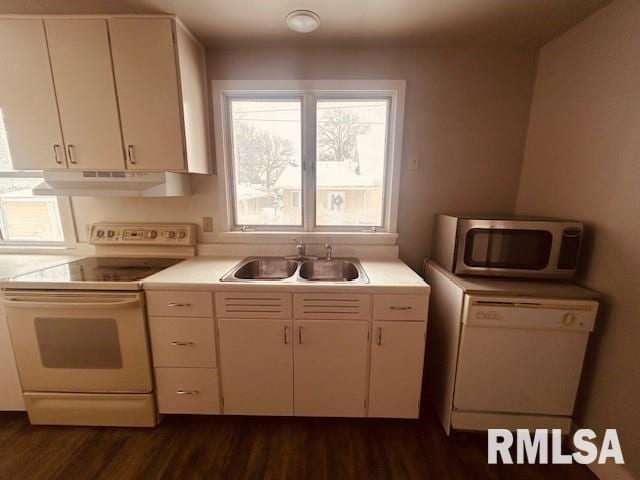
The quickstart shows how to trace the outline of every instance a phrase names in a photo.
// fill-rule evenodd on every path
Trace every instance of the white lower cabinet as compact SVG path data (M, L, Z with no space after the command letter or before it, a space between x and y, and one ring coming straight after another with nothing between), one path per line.
M368 321L301 320L294 320L294 410L296 416L316 416L359 417L366 416L366 390L368 363Z
M418 418L419 412L426 330L426 322L382 321L374 321L371 352L371 370L369 394L369 417Z
M155 368L156 391L158 404L158 410L160 414L170 414L174 413L189 414L220 414L218 375L217 369L201 368L163 368Z
M261 415L280 415L285 416L293 414L293 352L292 348L293 330L291 320L261 319L236 319L219 319L219 334L224 412L228 414Z

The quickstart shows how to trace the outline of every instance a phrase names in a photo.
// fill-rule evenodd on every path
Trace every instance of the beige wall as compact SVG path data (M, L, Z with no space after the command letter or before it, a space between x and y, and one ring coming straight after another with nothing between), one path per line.
M549 215L584 220L591 230L582 277L584 284L604 293L604 304L595 333L592 337L577 410L577 424L601 431L606 427L615 427L619 432L625 459L636 475L640 475L640 363L638 359L638 341L640 337L640 3L636 0L615 1L541 49L517 207L517 213Z
M401 182L398 227L401 258L416 269L430 250L432 213L445 211L467 213L512 213L514 208L535 69L535 52L473 49L399 49L395 48L353 49L308 48L304 49L244 49L211 50L208 55L209 74L211 79L407 79L403 151L403 159L410 154L420 154L420 169L416 172L403 168Z
M406 107L403 153L420 154L420 168L418 172L403 170L401 184L399 224L401 257L416 269L422 260L429 253L432 215L436 212L487 213L512 213L515 203L531 95L535 73L535 51L476 49L403 49L391 48L351 49L257 49L244 48L208 51L208 66L210 79L312 79L375 78L407 80ZM215 177L201 177L194 181L194 196L174 199L121 199L75 198L73 202L78 225L101 220L150 221L199 221L202 216L216 216ZM201 241L215 241L215 235L200 235Z

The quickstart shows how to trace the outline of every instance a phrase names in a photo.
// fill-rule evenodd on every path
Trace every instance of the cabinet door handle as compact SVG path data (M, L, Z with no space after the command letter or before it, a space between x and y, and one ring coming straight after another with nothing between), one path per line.
M63 162L59 157L60 144L54 144L53 146L54 154L54 158L56 163L62 166Z
M75 149L74 145L72 144L70 144L67 146L68 158L70 162L71 163L75 165L78 162L76 161L73 153Z
M128 145L127 150L128 159L131 164L134 165L136 164L135 156L134 147L133 145Z
M377 332L377 342L376 342L378 346L381 346L382 342L382 328L380 327L378 327Z
M289 343L288 334L289 327L285 325L283 331L284 340L284 344L287 345Z
M413 307L409 306L399 306L396 305L388 307L392 310L397 311L405 311L412 310Z
M302 330L302 326L299 326L298 329L298 336L299 344L302 345L303 343Z
M176 394L181 395L196 395L200 392L197 390L178 390L177 389Z
M189 307L192 305L189 303L183 303L169 302L167 305L167 306L172 308L177 307Z
M170 342L170 345L178 347L187 346L194 346L194 342L188 341L174 341Z

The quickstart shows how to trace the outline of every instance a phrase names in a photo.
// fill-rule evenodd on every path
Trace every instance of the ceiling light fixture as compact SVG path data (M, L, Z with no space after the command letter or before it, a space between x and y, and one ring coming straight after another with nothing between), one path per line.
M320 23L320 18L315 12L307 10L294 10L287 15L286 22L289 28L294 31L300 33L308 33L317 29Z

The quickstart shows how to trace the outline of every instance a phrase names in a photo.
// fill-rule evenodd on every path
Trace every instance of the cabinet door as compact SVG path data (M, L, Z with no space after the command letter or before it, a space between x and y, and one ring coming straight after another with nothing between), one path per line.
M65 154L47 48L43 22L38 19L0 19L0 129L3 121L14 169L53 169L66 168ZM0 168L10 167L1 164Z
M155 18L113 18L108 20L113 58L113 64L122 124L122 130L128 169L151 170L186 170L185 163L179 89L172 20Z
M376 321L373 328L371 358L371 373L369 403L369 417L406 418L418 418L419 412L425 342L426 322L419 322Z
M294 325L295 334L294 345L294 380L295 416L316 416L361 417L365 415L366 387L368 360L368 322L360 321L307 320L295 320Z
M51 64L58 101L63 134L65 138L69 168L75 169L120 170L124 168L123 149L106 20L102 19L46 19L45 24L50 53Z
M293 369L292 326L289 320L219 319L219 327L220 357L224 404L224 412L228 414L259 415L293 415Z

